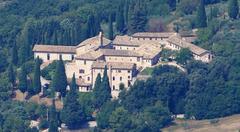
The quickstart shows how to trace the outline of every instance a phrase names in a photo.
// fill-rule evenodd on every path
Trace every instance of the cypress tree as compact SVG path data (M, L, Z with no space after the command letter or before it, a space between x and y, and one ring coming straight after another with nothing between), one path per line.
M38 56L35 62L34 70L33 85L34 94L37 94L41 92L41 83L40 76L41 72L40 74L41 70L40 72L40 60Z
M204 0L201 0L200 5L197 11L197 15L196 22L197 27L202 28L207 26L207 20L205 8Z
M109 82L109 80L107 72L107 65L106 67L105 65L104 72L101 85L102 93L102 98L101 96L103 103L104 103L110 100L111 98L111 88Z
M12 85L13 86L14 86L16 78L15 75L13 67L12 63L11 65L10 63L7 71L8 79L8 80Z
M95 25L96 27L96 22L94 17L95 16L91 15L88 17L87 24L87 33L86 34L87 38L88 38L92 37L96 35L96 29Z
M122 32L123 32L124 28L124 13L122 5L121 4L118 8L116 15L116 27L117 31Z
M52 80L51 87L53 90L54 91L60 92L62 97L65 97L66 93L67 82L67 78L66 76L64 64L61 58L57 63L56 69Z
M80 104L78 100L79 97L77 91L77 87L76 82L75 75L73 75L72 80L70 87L70 91L68 92L64 101L64 105L60 115L61 121L67 125L69 129L73 129L77 128L85 121L85 117Z
M20 64L24 64L27 60L29 55L28 52L28 48L29 50L28 45L29 44L24 43L22 44L21 45L19 51L19 62Z
M24 93L28 90L27 79L27 75L26 70L24 65L22 65L19 75L19 86L18 87L21 92Z
M14 44L11 50L11 63L15 65L15 67L18 63L18 54L16 44Z
M125 0L124 7L124 23L126 27L128 24L128 17L129 11L128 13L129 9L129 0Z
M101 102L101 98L100 93L102 92L101 88L102 82L100 73L98 73L94 86L93 92L94 100L94 104L96 108L100 108L102 106L98 104L103 104L99 102Z
M109 15L109 20L108 25L109 23L108 31L109 29L108 33L108 36L110 40L113 40L113 26L112 19L112 15Z
M229 2L228 9L228 13L230 18L236 19L239 13L238 0L230 0Z
M144 32L146 27L147 21L148 21L147 18L146 8L144 4L143 6L139 0L137 3L134 3L130 4L130 8L131 10L129 11L128 28L129 32L131 33L140 32Z
M58 124L57 113L55 104L55 100L53 98L52 103L52 104L50 108L49 117L49 130L47 131L52 132L58 132Z

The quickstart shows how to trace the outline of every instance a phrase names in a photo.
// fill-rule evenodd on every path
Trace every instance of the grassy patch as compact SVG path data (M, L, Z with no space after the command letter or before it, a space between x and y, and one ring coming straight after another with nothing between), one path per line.
M141 75L152 75L153 71L153 68L150 68L148 67L144 69L140 74Z

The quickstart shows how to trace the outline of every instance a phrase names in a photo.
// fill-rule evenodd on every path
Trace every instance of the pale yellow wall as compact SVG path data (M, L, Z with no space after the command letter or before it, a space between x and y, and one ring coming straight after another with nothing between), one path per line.
M72 55L74 56L74 59L76 55L74 54L69 54L61 53L43 53L35 52L34 55L35 58L39 57L39 58L43 60L43 62L51 61L56 60L60 60L60 54L62 55L62 60L66 61L67 60L72 60ZM47 58L48 54L49 54L50 58L50 60L47 60Z
M212 57L214 57L209 53L207 53L201 56L195 55L196 54L193 55L195 60L198 60L208 63L211 61L212 61Z
M91 69L93 62L92 60L84 60L86 61L82 60L76 60L76 64L77 68L78 71L76 75L78 75L75 77L80 78L81 75L82 79L84 79L85 83L92 83L92 73ZM85 73L80 73L80 69L85 71L83 72ZM84 63L85 62L87 63Z
M106 63L107 62L117 62L130 63L134 63L138 65L136 66L141 66L142 64L142 57L127 57L119 56L105 56ZM138 58L139 58L139 62L138 59Z
M120 70L120 71L116 69L114 69L110 70L112 71L108 70L108 74L110 86L112 90L112 95L113 97L117 97L119 90L119 86L122 82L127 89L129 84L128 82L132 80L132 72L134 71L130 70ZM102 78L103 76L104 69L93 69L93 87L96 80L98 73L100 73ZM120 76L123 79L121 80L120 81ZM113 90L113 87L115 87L115 90ZM115 80L113 79L114 77L115 79Z

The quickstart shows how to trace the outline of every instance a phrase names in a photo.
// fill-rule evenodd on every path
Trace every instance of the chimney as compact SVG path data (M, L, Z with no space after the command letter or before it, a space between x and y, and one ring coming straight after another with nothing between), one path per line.
M101 32L99 32L99 43L101 49L103 46L103 33Z

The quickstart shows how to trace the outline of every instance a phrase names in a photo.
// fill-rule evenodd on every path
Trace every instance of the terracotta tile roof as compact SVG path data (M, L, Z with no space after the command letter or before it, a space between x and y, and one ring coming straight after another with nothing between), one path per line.
M175 36L171 36L167 41L171 43L179 46L183 48L189 48L189 50L195 54L200 56L204 54L210 52L200 47L186 41L185 41L179 37Z
M134 34L133 33L132 37L137 37L135 38L142 37L146 37L151 38L149 37L154 38L167 38L177 33L173 32L139 32Z
M107 62L99 61L95 61L94 63L93 61L92 68L95 69L104 69L107 64L108 69L111 65L112 70L113 69L121 69L130 70L136 65L133 63L128 63L114 62Z
M102 55L109 56L118 56L133 57L140 57L143 56L138 53L134 51L125 50L121 50L109 49L100 49L98 50L104 54Z
M99 38L99 36L97 36L87 39L79 44L78 46L77 44L77 48L80 47L84 46L89 45L93 46L93 50L97 50L95 49L99 48L100 43ZM103 46L106 46L110 44L112 42L110 40L105 38L104 36L103 38Z
M146 43L141 45L136 51L138 53L142 55L144 57L142 58L150 59L154 58L156 56L160 53L162 49L160 44L156 42L150 42L152 41L147 42L145 41Z
M126 35L123 36L117 35L113 41L113 45L117 45L128 46L132 46L137 47L141 44L140 41L131 40L131 37Z
M91 86L91 84L89 83L85 83L83 79L76 79L76 84L79 86L84 86L82 87L86 86L84 87ZM72 79L70 78L67 79L68 84L71 84Z
M40 52L55 53L69 53L74 54L76 53L75 48L77 47L73 46L64 46L52 45L48 45L36 44L35 46L34 44L33 52Z
M96 60L103 55L103 53L97 50L98 51L93 51L95 50L91 51L90 51L86 53L80 55L76 57L76 59L85 60Z

